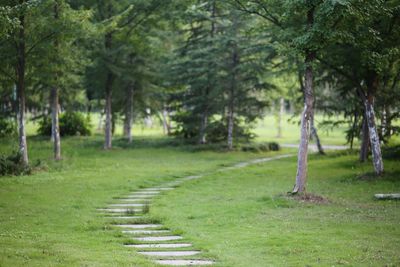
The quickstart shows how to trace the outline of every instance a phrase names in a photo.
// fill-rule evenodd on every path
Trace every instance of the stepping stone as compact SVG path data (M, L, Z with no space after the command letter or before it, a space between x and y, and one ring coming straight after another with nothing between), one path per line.
M141 190L148 191L146 190L151 191L157 191L159 190L164 191L176 189L173 187L158 187L156 188L151 188L143 189Z
M179 248L190 247L193 245L189 243L173 243L171 244L141 244L125 245L126 247L141 248Z
M106 218L115 219L139 219L144 217L141 216L106 216Z
M208 260L156 260L155 262L161 265L178 266L192 266L207 265L211 265L215 262Z
M123 228L141 229L150 228L158 228L163 226L160 224L116 224L115 226Z
M132 194L147 195L153 195L160 194L160 191L134 191L136 192L131 192Z
M189 176L182 178L185 180L189 180L198 179L204 176L202 175L192 175L194 176Z
M189 256L196 255L200 253L200 251L138 251L138 253L144 255L148 256L161 257L174 257Z
M152 236L150 237L136 237L133 239L140 241L149 242L153 242L166 241L179 240L183 238L180 236Z
M138 212L142 212L142 209L126 209L110 208L103 208L101 209L96 209L99 211L103 211L111 213L127 213Z
M145 190L141 191L136 191L132 193L147 194L157 194L161 193L161 191L155 190Z
M135 203L124 203L120 204L113 204L107 205L110 207L142 207L146 205L147 204Z
M122 199L118 199L119 201L130 202L143 202L148 203L149 201L149 199L145 198L124 198Z
M124 232L122 233L129 234L157 234L166 233L170 233L170 231L168 230L125 230L121 232Z
M147 198L151 198L155 196L156 195L150 195L142 194L144 195L132 194L134 195L129 195L123 199L134 199Z

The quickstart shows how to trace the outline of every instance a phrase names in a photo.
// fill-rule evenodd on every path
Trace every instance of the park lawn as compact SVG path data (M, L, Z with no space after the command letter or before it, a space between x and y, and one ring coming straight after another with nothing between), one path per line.
M386 174L381 180L359 180L358 176L372 171L370 164L359 164L355 154L343 155L333 154L326 156L311 155L309 170L309 192L325 197L330 203L304 203L288 198L285 193L293 188L296 165L295 157L272 161L228 172L218 172L195 181L190 181L156 201L150 213L159 215L168 227L179 230L199 248L207 252L207 256L218 261L217 266L263 267L268 266L400 266L400 201L376 201L372 198L374 193L400 192L400 167L398 161L385 160Z
M113 151L102 151L103 138L99 136L85 137L63 138L62 149L64 160L56 163L51 160L52 146L48 138L30 137L28 141L31 163L41 161L40 168L47 168L30 176L12 177L0 177L0 266L154 266L151 262L122 245L126 239L117 231L109 228L105 219L96 212L96 208L103 207L115 197L119 197L137 188L157 185L183 176L212 171L218 168L248 159L269 156L277 153L260 153L195 151L188 148L165 146L169 139L161 138L136 137L132 145L128 146L123 139L115 139ZM0 140L0 149L2 153L10 152L15 146L15 140L4 140Z

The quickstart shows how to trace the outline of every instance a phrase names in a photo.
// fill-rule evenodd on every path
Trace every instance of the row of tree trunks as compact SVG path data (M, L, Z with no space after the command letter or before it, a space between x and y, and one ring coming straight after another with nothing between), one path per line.
M162 111L161 113L162 117L163 129L164 135L170 135L171 133L171 127L169 114L168 110L166 106L164 106Z
M27 143L26 139L25 124L25 78L26 56L25 33L25 16L21 15L19 18L20 21L19 30L16 43L17 57L16 71L17 81L16 85L17 89L18 109L18 121L19 143L19 152L21 155L24 166L29 164ZM19 4L23 5L24 1L20 0Z

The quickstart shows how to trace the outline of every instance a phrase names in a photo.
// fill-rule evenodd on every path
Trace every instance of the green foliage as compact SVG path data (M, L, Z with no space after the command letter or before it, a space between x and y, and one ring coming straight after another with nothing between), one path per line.
M65 112L60 115L59 122L60 132L61 136L73 136L77 135L86 136L91 134L91 129L90 118L89 116L85 117L82 113L74 112ZM51 136L52 124L50 117L44 117L39 123L38 134L46 136Z
M19 175L21 175L30 174L32 170L31 168L23 163L23 159L21 154L17 152L15 152L9 155L0 155L0 176Z
M278 143L274 142L267 142L269 143L251 144L241 146L241 150L245 152L262 152L275 151L279 151L280 149L280 147Z
M0 116L0 138L3 137L9 137L16 134L17 132L17 127L14 121L14 120Z

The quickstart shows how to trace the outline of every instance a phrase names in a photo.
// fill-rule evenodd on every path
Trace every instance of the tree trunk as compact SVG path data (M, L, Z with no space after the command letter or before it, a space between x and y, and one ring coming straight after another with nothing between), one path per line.
M375 171L376 175L380 175L383 173L384 169L381 151L379 136L376 127L375 121L375 117L373 105L373 94L369 93L366 100L364 102L366 117L369 133L372 155L373 164Z
M232 100L230 104L228 107L228 136L227 141L228 149L231 150L233 149L233 138L234 120L234 107L233 102Z
M325 155L325 153L321 144L320 139L318 135L317 130L314 124L314 114L312 114L310 118L310 127L311 133L310 137L311 139L315 139L317 145L318 151L321 155Z
M24 15L19 16L20 22L20 26L18 35L18 39L16 43L18 56L17 54L16 76L17 74L17 88L18 110L19 146L19 152L21 155L24 166L29 164L28 154L28 150L26 138L25 125L25 68L26 60L25 31L25 19ZM24 1L20 1L20 5L24 3Z
M208 107L206 106L204 111L202 115L200 128L199 137L199 144L205 144L206 142L206 130L208 122Z
M163 130L165 135L170 135L171 133L171 127L169 119L169 113L166 107L164 106L162 113Z
M361 144L359 158L360 162L363 162L367 161L368 157L370 143L369 139L368 126L364 115L362 124L361 139Z
M54 155L54 159L57 160L61 160L61 144L59 128L59 115L58 90L55 86L51 91L51 99L52 119L52 133L54 145L53 147Z
M57 160L61 160L61 144L59 126L59 94L57 84L58 78L58 74L56 74L55 77L56 84L54 86L51 90L50 97L51 98L50 102L52 113L51 118L52 116L52 139L53 143L54 159ZM55 1L54 10L54 17L56 20L59 19L59 6L57 1ZM57 54L58 46L58 42L57 38L54 42L54 46Z
M112 148L112 87L114 79L114 76L110 69L108 71L105 86L105 117L106 115L105 122L105 138L104 149L108 150ZM111 50L112 46L112 33L106 33L105 38L105 46L106 50Z
M111 149L112 147L112 91L111 89L113 81L113 77L112 73L109 72L107 76L106 86L105 91L106 92L105 99L105 140L104 149Z
M277 118L277 130L278 130L277 134L277 138L281 138L282 136L282 120L284 115L285 107L285 102L284 98L280 98L279 101L279 112Z
M126 110L124 128L124 132L125 136L128 140L128 144L132 142L132 130L133 110L133 86L129 86L128 89L127 95Z

